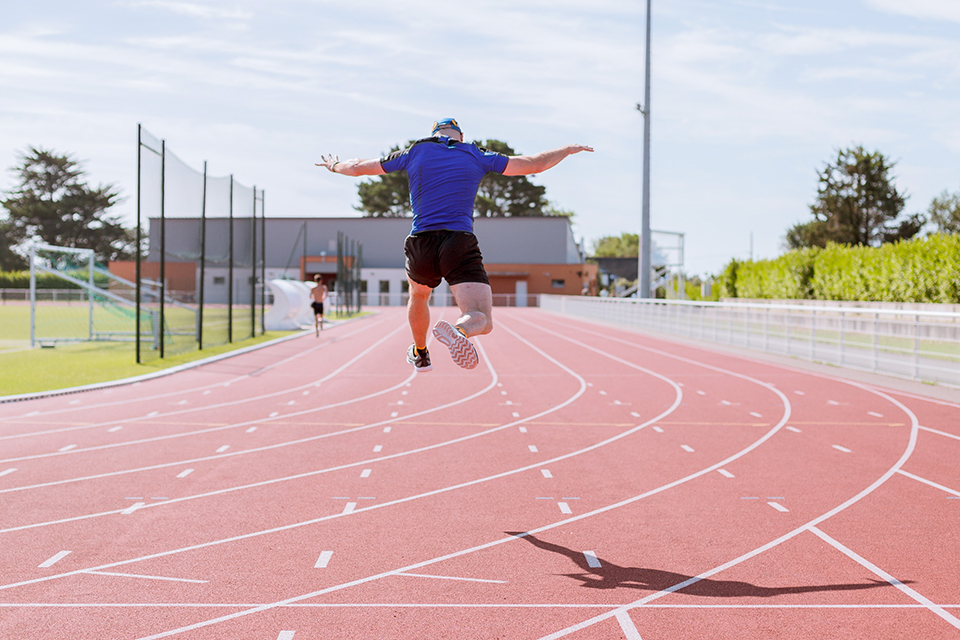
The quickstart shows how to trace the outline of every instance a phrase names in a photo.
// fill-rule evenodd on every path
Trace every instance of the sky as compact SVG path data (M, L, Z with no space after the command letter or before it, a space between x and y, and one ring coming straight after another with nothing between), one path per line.
M358 179L332 175L314 165L324 153L369 159L428 133L435 118L456 117L467 140L500 139L527 155L577 142L595 147L534 178L554 206L574 212L574 233L589 248L600 237L640 231L643 116L645 4L637 0L482 0L350 0L96 0L7 2L0 25L0 169L13 167L30 145L69 154L81 161L91 184L113 184L127 198L112 211L131 227L135 222L137 125L141 124L188 165L265 189L267 217L356 216ZM785 230L809 219L819 170L843 148L860 144L895 161L895 185L908 194L906 213L925 211L934 195L960 190L960 6L957 0L652 0L651 228L685 234L684 270L691 275L714 275L732 258L751 258L766 258L782 254ZM15 187L14 173L1 171L0 191Z

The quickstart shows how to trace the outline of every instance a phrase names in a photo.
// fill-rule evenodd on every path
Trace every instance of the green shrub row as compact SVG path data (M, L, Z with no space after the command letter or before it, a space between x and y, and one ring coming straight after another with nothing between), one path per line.
M745 261L731 260L716 280L720 297L746 298L945 303L960 303L960 234L935 234L926 237L874 247L828 244L826 248L811 248L792 251L772 260Z
M8 288L19 289L28 289L30 285L30 273L27 269L23 271L0 271L0 289ZM79 287L67 281L45 273L36 273L36 285L38 289L75 289ZM107 280L103 275L95 274L95 282L96 286L106 286ZM74 277L86 281L86 273L70 274Z

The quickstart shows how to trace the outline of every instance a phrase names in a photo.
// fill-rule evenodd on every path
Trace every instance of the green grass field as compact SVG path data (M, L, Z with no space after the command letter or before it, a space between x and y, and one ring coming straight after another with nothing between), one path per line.
M250 308L234 312L234 343L227 343L226 309L206 309L204 316L204 349L200 351L192 334L195 315L186 310L175 307L166 314L168 331L192 333L189 335L166 335L165 358L161 359L156 351L150 349L150 336L143 336L142 363L136 364L134 337L134 318L94 305L94 323L97 331L127 332L128 342L96 342L58 343L55 347L30 349L30 310L28 304L0 304L0 396L46 391L121 379L145 374L282 337L293 332L271 332L250 339ZM83 302L51 308L39 307L37 315L37 337L52 336L86 337L89 331L89 307Z

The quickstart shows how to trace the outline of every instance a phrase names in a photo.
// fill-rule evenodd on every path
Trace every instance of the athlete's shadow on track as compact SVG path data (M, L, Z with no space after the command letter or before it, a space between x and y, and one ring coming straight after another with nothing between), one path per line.
M606 559L598 558L601 568L589 567L583 553L518 532L504 532L509 535L520 537L538 548L565 556L579 566L583 571L579 573L560 574L580 581L582 587L596 589L626 588L659 592L691 579L693 576L655 569L619 566ZM768 598L780 595L832 591L850 591L893 586L886 581L872 581L865 583L778 587L762 587L747 582L701 579L677 592L689 595L705 597L753 597ZM902 581L907 585L911 581Z

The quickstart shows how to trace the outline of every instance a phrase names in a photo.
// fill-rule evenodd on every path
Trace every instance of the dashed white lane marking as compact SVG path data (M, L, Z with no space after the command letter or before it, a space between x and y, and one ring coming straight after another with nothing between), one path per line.
M291 630L284 630L279 633L276 640L294 640L295 631Z
M541 469L541 472L544 478L553 478L552 474L549 470L545 469Z
M526 427L520 425L519 430L522 433L526 433L528 432Z
M599 395L607 395L607 392L602 390L598 392L601 394Z
M294 406L297 404L295 400L291 400L286 403L287 406Z
M884 417L883 414L871 411L868 411L867 414L878 418L882 418Z
M595 568L601 568L602 566L596 555L594 551L587 550L582 552L586 560L588 567Z
M351 513L355 510L357 503L355 502L348 502L345 506L345 507L342 513L347 514Z
M530 452L538 452L538 450L536 446L534 445L529 445L528 448Z
M255 427L251 427L246 430L246 433L252 433L256 431L257 429L257 427L253 426Z
M663 433L664 431L661 427L657 426L653 426L655 427L652 427L655 432L659 433Z
M622 405L621 401L618 400L614 400L614 405Z
M221 453L227 451L230 447L230 445L223 445L216 450L217 453Z
M805 394L804 392L797 390L796 390L793 392L797 395L804 396Z
M566 502L558 502L558 506L560 510L563 514L572 514L572 512L570 508Z
M77 448L77 444L72 444L63 447L58 450L60 452L66 452L71 450Z
M159 415L159 411L152 411L146 415L146 418L151 418L155 417Z
M642 639L627 611L619 610L614 614L625 636L626 640L642 640Z
M121 426L116 426L109 429L108 428L108 432L113 433L122 430L123 427Z
M373 470L369 469L364 469L361 473L360 477L362 478L366 478L370 476Z
M56 554L50 558L39 565L38 564L38 568L47 568L51 566L72 552L70 551L61 551Z
M718 473L722 475L727 478L735 478L734 474L730 473L731 472L724 470L726 469L717 469Z
M211 390L205 390L202 395L209 395L211 392Z
M725 400L721 400L721 404L726 406L730 406L733 404L729 401Z
M694 449L691 447L687 445L681 445L681 448L688 452L694 452Z
M76 405L80 403L80 400L73 400L68 403L70 405Z
M373 448L373 452L377 453L381 451L382 451L383 447L382 445L377 445Z
M517 412L512 412L512 416L515 418L519 418L520 416L521 415Z
M132 574L91 570L82 572L84 573L98 575L102 575L120 577L124 577L155 580L193 583L204 584L210 582L205 580L166 577L160 576L153 576L137 574Z
M780 512L788 512L789 510L778 502L768 501L767 504L775 509Z
M404 396L408 395L409 391L405 390L401 392L401 395L405 395Z
M177 403L177 404L181 406L184 405L188 404L188 401L186 400L182 400Z
M395 411L391 413L391 418L395 418L398 417L399 413Z
M707 394L704 391L700 390L699 390L696 392L699 395L704 396Z
M303 391L302 394L304 396L308 396L310 393L310 391Z
M508 400L505 403L505 405L510 406L514 404L512 401Z
M762 414L761 414L757 412L750 412L750 415L757 418L761 418L763 417Z
M851 450L845 447L838 445L832 445L832 447L842 452L847 453L851 453Z
M795 433L801 433L803 432L799 429L791 426L786 426L785 429Z
M25 417L32 417L38 415L40 415L41 412L39 410L35 410L25 414Z
M333 554L333 551L323 551L315 564L315 568L326 568Z
M404 405L404 404L403 400L400 400L395 404L400 405Z
M146 505L146 502L137 502L129 507L119 512L124 515L128 515L133 513L137 510Z
M631 412L630 415L636 418L640 418L641 416L639 413L635 412Z
M390 433L392 429L390 426L386 426L383 430L384 433Z
M1 472L0 471L0 476L4 476L12 473L18 470L16 469L18 468L9 468L5 470Z
M184 478L191 474L194 470L195 469L189 468L183 471L176 476L178 478Z
M838 406L841 404L837 401L831 400L829 400L828 399L827 404L834 406Z
M443 576L423 574L408 573L407 572L395 574L401 576L439 579L487 583L504 584L508 581L500 580L496 580L460 577L454 576Z
M275 412L271 412L268 417L271 418L273 418L279 416L279 412L273 411Z

